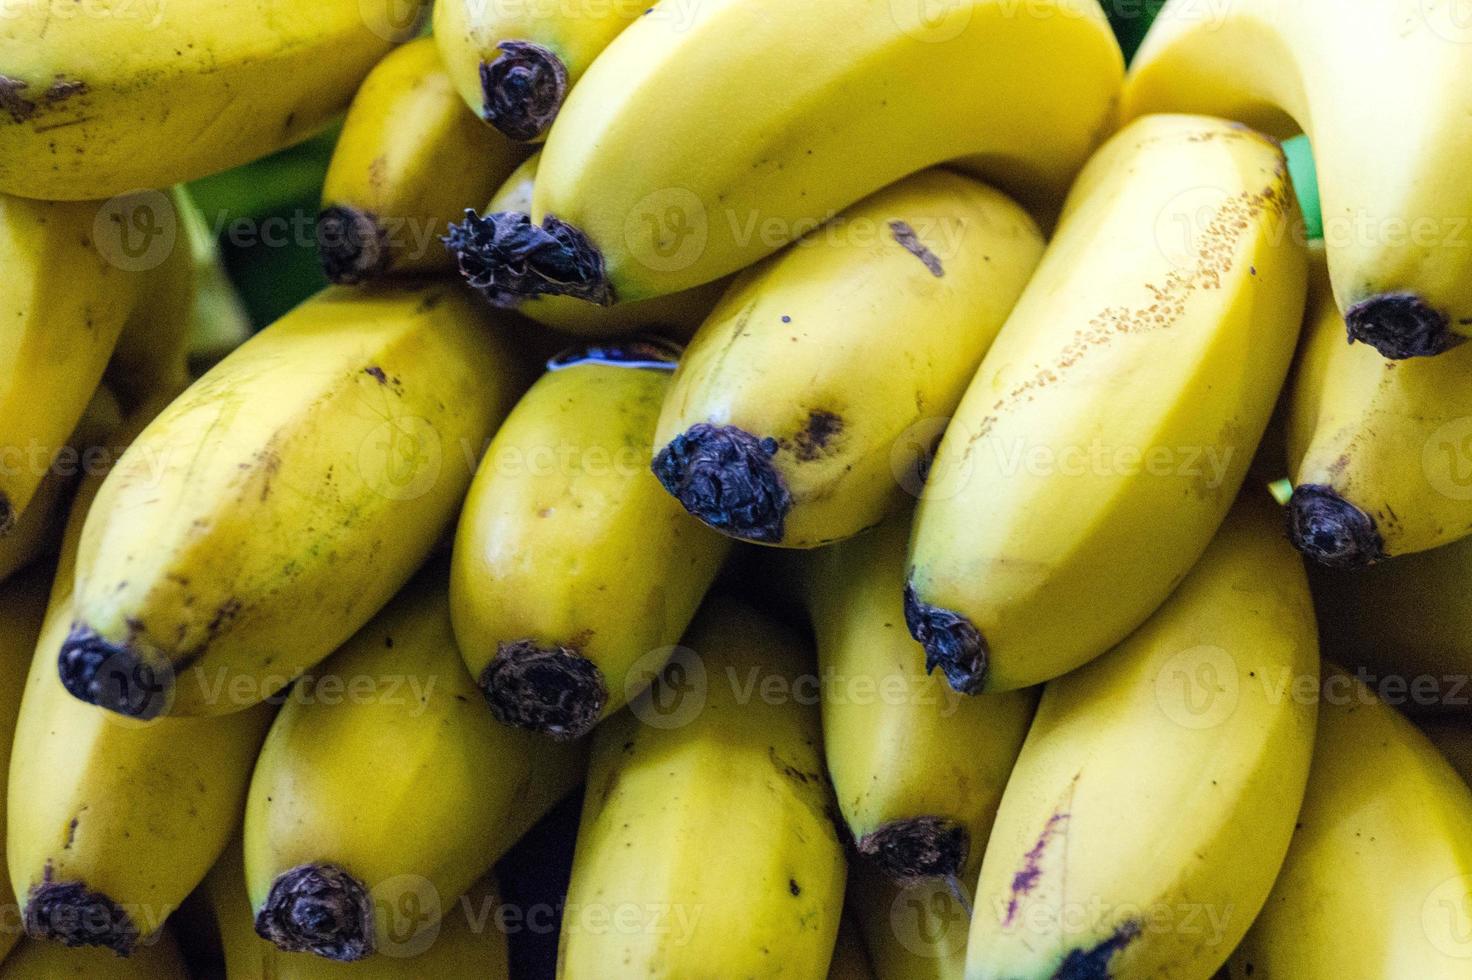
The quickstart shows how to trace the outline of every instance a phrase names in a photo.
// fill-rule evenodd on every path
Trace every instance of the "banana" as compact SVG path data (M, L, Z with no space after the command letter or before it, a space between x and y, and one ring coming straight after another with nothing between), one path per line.
M985 359L938 447L915 519L906 607L910 630L958 690L976 694L1028 686L1075 669L1122 640L1160 605L1206 547L1243 481L1290 364L1306 294L1306 250L1288 231L1296 212L1281 153L1273 142L1233 124L1203 117L1154 116L1130 124L1094 157L1074 187L1041 265Z
M390 958L410 950L418 932L436 922L545 811L578 786L585 772L585 752L577 746L547 746L530 734L498 724L484 708L456 650L444 575L428 572L312 675L299 681L268 736L252 779L244 823L244 861L256 931L283 950L343 961L359 960L381 951Z
M1091 150L1112 126L1123 69L1122 53L1096 0L1033 0L1022 9L1012 0L958 0L934 17L925 5L872 0L827 0L820 4L772 0L713 0L695 5L658 3L613 41L570 95L546 143L531 212L472 217L451 232L463 267L481 285L514 296L567 295L598 303L637 300L687 289L740 270L812 230L838 211L909 174L951 161L1041 205L1064 190Z
M55 660L72 622L74 567L83 521L96 498L104 473L96 470L83 480L71 509L56 576L22 700L9 769L7 828L8 881L20 899L23 925L29 935L59 940L69 946L103 946L124 955L141 950L212 866L239 823L252 764L274 710L270 704L218 719L160 719L145 725L71 698L58 679ZM135 433L153 409L149 405L128 426Z
M970 855L984 847L1004 789L1028 729L1037 700L1036 691L1019 691L978 699L957 694L939 677L925 674L923 652L905 630L901 594L910 524L908 515L896 515L874 531L805 557L800 576L817 643L825 755L841 812L859 851L901 884L961 876Z
M1312 775L1285 864L1268 901L1228 967L1229 980L1317 980L1334 977L1373 976L1380 980L1449 980L1467 977L1472 945L1468 908L1472 900L1472 792L1422 734L1350 676L1332 667L1326 671Z
M76 426L99 383L125 325L138 306L145 277L116 265L103 237L109 233L112 210L95 202L45 203L0 195L0 268L5 269L6 287L0 295L0 460L0 536L9 531L35 495L53 459ZM11 22L0 17L0 36Z
M189 980L190 974L177 942L166 932L148 946L140 947L134 955L125 959L105 950L85 949L71 949L57 944L27 940L0 965L0 980L62 980L71 976L83 980Z
M365 79L348 113L326 174L316 229L319 253L328 279L339 284L356 284L394 273L434 272L449 268L450 258L437 240L466 209L484 202L521 161L524 151L468 112L442 64L433 38L420 38L390 53Z
M846 911L842 918L827 976L828 980L876 980L860 935L858 929L851 916Z
M1271 503L1252 499L1235 508L1195 569L1151 620L1107 656L1049 684L1006 793L982 864L968 948L967 980L1028 977L1207 978L1224 963L1266 898L1285 856L1307 780L1315 730L1318 666L1313 610L1302 564L1282 536Z
M1027 213L1002 194L961 175L933 169L917 174L855 206L813 236L741 276L690 343L658 423L654 471L662 483L691 513L722 532L748 542L810 549L852 535L881 521L920 482L902 458L917 430L952 412L1044 252L1042 236ZM898 343L898 325L915 325Z
M434 33L442 58L463 100L487 122L513 140L536 141L545 137L570 91L600 54L632 21L653 12L648 0L610 0L600 3L574 3L551 0L441 0L434 5Z
M1321 266L1312 291L1306 336L1289 394L1288 447L1295 488L1289 511L1289 529L1295 543L1310 559L1334 567L1359 569L1390 557L1434 549L1472 534L1472 480L1467 473L1472 451L1472 345L1408 362L1387 360L1371 348L1343 343L1344 322Z
M201 375L248 339L254 330L250 314L226 269L218 237L214 235L202 210L189 194L184 192L180 215L190 243L195 271L195 293L187 340L187 362L191 378Z
M328 0L303 6L294 0L264 0L248 4L187 0L104 0L62 12L51 2L25 2L9 8L0 26L0 192L55 201L106 198L144 188L161 188L247 163L310 136L346 107L360 81L387 51L416 32L420 3L408 4L410 17L398 18L406 5L368 5L355 0Z
M709 314L730 284L730 278L726 278L671 294L638 301L600 306L569 297L550 295L522 298L503 295L493 290L482 290L491 303L508 307L545 326L570 334L591 337L612 337L640 331L662 332L683 340L688 339ZM534 182L541 155L540 149L525 160L507 179L491 199L487 209L488 213L512 211L529 212L534 192Z
M593 735L591 765L559 948L558 976L573 980L589 978L715 978L822 977L828 968L838 930L845 878L845 860L831 817L832 797L822 765L818 712L802 689L808 655L795 635L733 600L714 599L703 609L685 642L691 651L648 698L604 723Z
M456 535L450 591L459 648L498 720L560 739L580 738L647 686L664 663L648 659L679 641L729 551L729 541L692 520L663 490L647 467L655 426L679 352L672 345L649 341L590 348L556 358L498 431L472 485Z
M76 574L75 625L62 647L58 668L65 687L82 700L134 717L216 714L241 709L275 693L353 634L404 584L449 525L470 481L472 462L520 389L520 371L474 298L449 285L363 291L332 288L308 301L239 348L174 401L126 452L105 483L83 536Z
M1335 294L1351 337L1397 359L1442 353L1472 333L1472 251L1467 238L1472 212L1472 188L1462 175L1472 150L1472 24L1447 0L1240 0L1206 13L1198 0L1173 0L1165 6L1133 62L1124 97L1124 118L1165 110L1208 113L1236 119L1285 137L1301 129L1312 139L1326 223L1326 239Z
M865 861L851 865L847 900L860 925L876 980L964 980L970 910L967 890L979 872L982 847L977 847L965 870L965 882L932 880L904 886L898 885Z

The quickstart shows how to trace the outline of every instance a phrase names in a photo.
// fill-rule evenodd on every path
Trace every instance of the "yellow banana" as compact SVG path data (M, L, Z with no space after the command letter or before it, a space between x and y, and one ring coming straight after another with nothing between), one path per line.
M451 588L456 634L466 664L499 720L561 739L579 738L643 690L665 663L658 655L680 639L729 551L729 541L699 524L665 493L646 465L659 412L679 350L654 340L591 348L556 358L498 431L472 485L456 536Z
M254 329L250 315L225 267L218 237L212 233L206 217L194 201L185 192L181 213L193 254L196 288L187 341L187 362L192 378L201 375L248 339Z
M865 862L855 863L850 869L848 902L860 925L876 980L964 980L968 925L971 916L968 891L979 872L983 842L979 842L965 868L965 882L929 880L902 887Z
M691 650L645 700L601 725L593 736L592 759L559 950L558 976L570 980L821 977L827 971L838 929L845 879L844 856L832 822L832 798L822 766L818 712L801 690L808 654L795 636L734 600L715 599L703 609L685 643Z
M1472 333L1472 186L1464 179L1465 162L1472 154L1472 26L1454 0L1239 0L1223 4L1170 0L1133 61L1124 99L1124 117L1168 110L1207 113L1237 119L1283 138L1304 130L1313 143L1334 292L1347 320L1350 339L1366 342L1387 357L1402 358L1441 353Z
M434 8L434 32L442 57L464 101L488 123L514 140L533 141L543 138L560 111L569 92L605 48L635 19L655 13L648 0L608 0L598 3L560 2L556 0L439 0Z
M839 930L826 980L876 980L856 924L846 910L840 922Z
M1288 452L1295 488L1289 511L1289 529L1295 543L1308 557L1329 566L1359 569L1390 557L1437 548L1472 533L1472 345L1406 363L1384 359L1372 348L1344 343L1344 322L1321 267L1312 291L1305 339L1290 391L1288 419Z
M174 938L166 931L148 946L140 946L130 958L121 958L106 950L90 949L72 949L58 944L27 940L0 964L0 980L62 980L73 977L83 980L189 980L190 976L185 960Z
M427 573L315 673L297 683L264 745L251 785L243 828L246 874L257 933L286 951L351 962L379 952L391 958L412 951L419 933L436 922L532 824L583 780L586 753L577 746L549 746L527 733L498 724L484 708L455 648L446 585L440 573Z
M62 682L80 699L133 716L216 714L241 709L275 693L355 632L405 583L449 525L470 481L472 462L520 389L520 372L474 299L452 286L370 290L328 289L240 347L173 402L125 453L103 487L83 538L77 567L76 623L58 659Z
M959 174L934 169L917 174L855 206L804 241L742 275L694 337L680 365L656 432L654 471L666 488L694 515L729 536L765 544L808 549L845 538L880 522L920 482L904 453L917 430L951 414L1042 255L1043 238L1027 214L1004 195Z
M1267 897L1284 857L1308 776L1317 707L1317 639L1307 582L1301 563L1283 537L1270 502L1250 500L1235 508L1195 569L1151 620L1111 653L1048 685L1003 800L983 863L969 941L967 980L1033 977L1199 980L1210 976L1227 958Z
M437 271L451 267L450 258L438 240L467 208L481 205L517 166L525 151L485 125L466 109L441 62L433 38L420 38L390 53L365 79L350 107L327 172L316 230L319 251L327 278L337 283L354 284L377 279L389 273Z
M1421 733L1349 675L1331 667L1326 674L1311 776L1288 856L1268 901L1229 965L1228 980L1325 980L1337 977L1374 977L1378 980L1453 980L1467 977L1472 951L1472 792Z
M1157 608L1199 556L1234 499L1273 409L1293 352L1306 290L1306 251L1287 231L1297 215L1281 152L1271 141L1233 124L1203 117L1155 116L1133 122L1096 155L1073 188L1043 262L986 358L941 441L919 506L912 538L906 613L912 633L959 691L996 692L1031 685L1074 669L1122 640Z
M803 589L817 641L825 754L840 809L858 849L899 882L960 876L972 852L984 847L1004 788L1028 730L1038 696L1031 689L978 699L957 694L939 677L925 674L923 652L905 629L901 596L910 523L908 515L896 515L874 531L807 557L802 571Z
M504 305L543 325L569 334L592 337L611 337L641 331L661 332L680 339L687 339L706 318L731 283L728 277L668 295L607 306L600 306L569 297L550 295L521 298L499 294L494 289L483 292L494 305ZM534 190L534 182L541 155L540 149L525 160L507 179L491 199L487 212L530 212Z
M15 4L0 21L0 191L27 197L60 200L106 198L140 189L166 187L249 162L311 135L347 105L360 80L393 45L415 33L420 3L408 4L410 16L398 18L405 5L329 0L304 5L292 0L227 3L192 0L100 0L86 8L61 9L50 1Z
M7 821L8 880L20 898L24 927L31 936L58 940L70 946L105 946L125 956L145 945L209 870L240 821L251 766L272 714L270 704L218 719L163 719L141 724L76 700L61 686L55 660L72 622L74 565L82 526L104 477L99 470L85 477L73 504L44 623L26 681L9 770Z
M1031 200L1044 201L1063 190L1112 122L1124 64L1116 41L1096 0L957 0L935 17L926 5L875 0L825 0L820 4L772 0L713 0L696 5L659 3L616 38L569 97L547 141L530 214L504 213L469 219L450 235L475 284L515 296L568 295L599 303L637 300L687 289L739 270L812 230L836 212L913 172L947 161L976 172Z

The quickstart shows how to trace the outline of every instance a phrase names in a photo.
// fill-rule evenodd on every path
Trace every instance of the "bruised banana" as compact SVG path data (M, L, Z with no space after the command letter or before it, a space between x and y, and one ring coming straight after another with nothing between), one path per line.
M920 482L909 444L919 436L927 453L942 420L951 414L1042 255L1043 238L1027 212L999 192L960 174L930 169L862 201L802 242L740 276L692 341L680 363L656 433L654 471L669 492L706 524L742 541L809 549L848 537L883 520Z
M176 399L128 449L102 488L82 540L76 575L75 623L57 662L62 681L77 698L131 716L218 714L241 709L278 691L362 627L414 573L452 521L470 482L472 462L521 389L521 372L475 298L450 285L322 292L244 344Z
M257 933L288 953L309 953L339 961L356 961L377 953L396 957L424 927L434 925L433 909L449 909L532 824L583 780L586 754L580 747L547 745L531 734L499 724L485 709L456 649L444 576L430 571L311 675L298 683L267 738L251 784L244 825L245 867ZM404 921L403 909L423 909L422 921Z
M121 958L107 950L89 949L71 949L56 943L26 940L0 964L0 980L63 980L69 976L84 980L191 980L184 956L172 935L165 931L148 946L142 946L129 958Z
M9 770L6 837L9 880L20 899L23 925L30 936L57 940L69 946L102 946L125 956L148 944L169 916L204 877L239 824L251 769L273 711L268 704L222 718L133 721L75 699L63 688L56 673L56 657L72 622L74 563L84 518L92 506L103 477L100 471L85 477L73 504L46 616L26 681Z
M1228 980L1312 980L1371 975L1380 980L1452 980L1466 977L1472 950L1469 910L1472 906L1472 792L1423 734L1351 676L1331 667L1326 670L1312 773L1287 858L1270 897L1228 967Z
M513 140L532 141L543 139L561 109L567 95L597 57L629 24L642 16L661 17L675 13L679 5L653 6L646 0L609 0L603 3L577 3L548 0L514 0L498 2L483 0L439 0L434 6L434 32L441 56L464 102L491 125Z
M1076 183L1041 265L991 349L939 445L915 519L906 607L910 630L958 690L976 694L1028 686L1073 670L1118 643L1156 609L1202 553L1237 493L1278 398L1301 322L1307 276L1305 249L1287 230L1297 214L1282 155L1274 142L1226 121L1190 116L1153 116L1132 123L1097 154Z
M502 294L492 289L482 292L492 304L510 308L543 325L569 334L592 337L611 337L638 331L662 332L686 340L705 319L730 284L730 279L721 279L686 290L644 300L601 306L566 296L546 295L524 298ZM542 152L538 150L518 167L492 197L487 212L530 212L536 174ZM452 233L445 243L456 256L459 239Z
M837 936L846 873L843 851L832 821L832 796L822 767L818 709L802 699L801 674L807 671L807 653L794 635L739 602L715 598L703 609L685 643L694 654L681 662L686 681L703 676L705 684L668 685L601 725L593 736L591 765L559 949L558 975L565 978L616 977L677 980L694 977L823 977ZM609 930L599 919L617 915L621 927Z
M1026 735L1037 699L1034 691L1017 691L979 699L956 694L940 677L925 674L923 652L905 629L901 596L910 523L908 515L896 515L874 531L804 557L803 591L817 641L825 754L841 813L859 851L900 884L960 877L970 855L984 847L1004 789Z
M1344 344L1344 322L1321 267L1311 295L1306 337L1290 389L1287 433L1289 457L1295 487L1289 509L1289 530L1297 547L1316 562L1333 567L1359 569L1391 557L1433 549L1472 535L1472 345L1407 362L1387 360L1370 347Z
M591 348L556 358L499 429L473 482L456 535L450 590L459 649L498 720L560 739L579 738L643 690L664 665L662 656L683 634L729 551L729 540L694 521L663 489L647 467L655 428L679 351L671 345L646 340Z
M1302 564L1282 535L1275 510L1267 499L1240 503L1190 575L1152 619L1110 654L1048 684L1000 809L982 867L968 949L967 980L1012 980L1019 977L1206 978L1225 962L1267 897L1282 864L1308 777L1317 705L1318 648L1310 596Z
M1283 137L1302 129L1312 139L1334 292L1347 321L1349 335L1396 359L1442 353L1472 334L1472 251L1468 239L1472 215L1472 184L1465 179L1465 162L1472 154L1472 24L1454 0L1235 0L1208 14L1198 0L1170 0L1134 59L1124 98L1124 118L1165 110L1209 113L1237 119Z
M524 151L476 119L465 107L440 61L433 38L419 38L390 53L365 79L348 113L326 174L316 232L319 253L327 279L340 284L357 284L393 274L447 270L451 263L438 238L468 209L482 204L519 164Z
M310 136L346 107L360 81L389 49L415 33L421 4L398 4L327 0L302 5L295 0L225 3L202 0L143 2L108 1L89 10L74 10L63 17L51 2L17 4L0 19L0 192L53 200L106 198L144 188L162 188L247 163Z
M569 97L545 147L530 214L507 212L469 219L456 230L461 267L478 285L514 296L567 295L598 303L626 302L684 290L742 269L812 230L831 215L911 173L949 161L1040 204L1060 195L1097 142L1112 127L1124 62L1097 0L1037 0L1020 11L1013 0L958 0L934 18L920 5L856 0L795 3L785 0L710 0L676 18L673 4L659 4L615 39Z

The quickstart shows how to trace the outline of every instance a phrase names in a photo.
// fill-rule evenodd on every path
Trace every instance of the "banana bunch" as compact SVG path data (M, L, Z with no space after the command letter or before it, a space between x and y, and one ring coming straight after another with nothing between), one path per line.
M1472 184L1465 179L1465 162L1472 154L1472 23L1452 0L1388 2L1381 0L1234 0L1208 12L1198 0L1170 0L1132 63L1122 106L1125 118L1169 110L1223 115L1282 137L1301 129L1312 139L1326 223L1325 236L1335 296L1351 337L1394 359L1440 354L1472 335L1472 249L1467 238L1472 217Z
M585 754L576 746L547 746L530 734L497 723L484 708L455 648L445 577L429 571L322 666L321 675L300 680L271 729L256 765L244 819L245 874L257 933L287 953L309 953L346 963L379 954L397 958L440 919L520 836L583 778Z
M555 358L497 432L469 491L456 536L450 591L458 647L497 719L562 740L579 738L649 685L689 624L729 550L729 541L692 520L663 490L647 466L659 411L669 392L678 348L652 340L587 348ZM583 552L589 541L599 542L596 552Z
M173 401L125 452L99 492L78 554L72 627L61 646L56 668L66 689L79 699L133 717L208 715L240 710L269 697L356 632L406 582L450 524L469 484L474 458L521 389L521 370L474 298L451 286L436 284L365 291L330 288L251 339Z
M460 266L477 286L512 296L567 295L606 305L678 292L736 272L818 227L834 213L911 173L948 161L1030 199L1043 200L1062 190L1112 123L1124 67L1119 47L1096 0L1033 0L1022 13L1011 0L959 0L934 17L924 4L867 0L711 0L697 4L658 3L615 38L568 97L547 139L530 211L470 216L454 235Z
M0 18L0 193L63 201L110 198L144 188L162 188L246 163L310 136L346 107L359 83L384 53L417 31L421 4L370 4L352 0L325 0L304 5L292 0L228 3L205 0L102 0L87 7L64 10L52 2L13 3Z
M957 689L969 693L1012 690L1065 674L1120 642L1161 604L1199 557L1234 499L1273 409L1291 358L1307 286L1305 250L1285 232L1295 213L1282 155L1272 142L1225 121L1189 116L1153 116L1126 127L1094 157L1071 191L1049 249L961 402L935 454L912 534L905 614L912 633Z
M1004 195L963 175L932 169L907 178L846 211L814 234L740 276L696 334L682 360L658 423L654 470L667 490L704 523L742 541L809 549L851 536L880 522L909 492L919 492L914 440L929 444L956 405L1043 253L1043 238L1030 216ZM924 323L909 331L904 343L896 344L896 330Z
M1273 887L1305 789L1313 747L1317 698L1300 696L1304 678L1312 685L1318 673L1317 639L1306 576L1267 505L1240 503L1185 581L1150 621L1109 654L1047 685L1034 723L1002 800L977 885L967 961L967 980L1027 977L1208 977L1225 962ZM1375 877L1354 875L1344 879L1364 885Z
M1366 968L1383 980L1448 980L1466 977L1472 950L1468 908L1472 898L1472 791L1424 736L1351 676L1333 667L1326 669L1312 775L1283 870L1267 902L1228 967L1229 980L1300 980L1363 975Z
M642 701L601 725L593 736L588 784L559 948L559 975L573 980L613 975L650 978L824 976L836 941L845 882L844 856L831 816L832 793L824 773L817 708L793 696L807 656L800 641L784 628L734 600L714 599L703 608L684 643L689 650Z

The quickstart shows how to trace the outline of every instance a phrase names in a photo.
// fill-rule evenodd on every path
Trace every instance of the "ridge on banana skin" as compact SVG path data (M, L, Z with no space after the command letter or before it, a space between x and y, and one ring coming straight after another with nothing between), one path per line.
M120 713L139 716L223 714L271 696L353 634L406 582L450 524L470 482L471 464L522 388L522 370L477 299L450 285L367 290L327 289L245 343L174 401L132 445L109 475L84 533L76 573L75 624L57 663L63 682L75 696Z
M1306 249L1291 233L1297 214L1282 153L1274 142L1231 122L1195 116L1151 116L1124 128L1089 162L1066 202L1054 239L955 413L937 449L912 532L906 614L911 631L956 689L969 693L991 693L1029 686L1075 669L1122 640L1163 602L1205 548L1238 491L1268 422L1292 357L1306 293Z
M1165 110L1208 113L1240 120L1282 137L1306 131L1314 147L1335 296L1346 316L1349 336L1395 359L1441 354L1472 334L1472 185L1464 176L1472 152L1472 28L1455 4L1405 0L1235 0L1208 17L1197 0L1171 0L1163 9L1133 62L1124 97L1124 118Z
M1042 256L1044 240L1033 220L1012 199L968 177L941 169L910 176L846 210L822 229L741 275L692 340L678 368L655 435L654 471L667 490L701 521L739 540L791 548L813 548L851 536L880 522L910 494L921 493L910 442L928 443L959 400Z
M579 746L552 746L528 733L500 724L482 707L474 681L463 669L452 631L446 575L429 570L320 668L320 677L308 678L283 709L265 742L251 784L244 825L245 865L256 931L287 953L308 953L344 963L398 952L433 922L402 923L395 912L415 902L447 909L549 809L583 780L587 753ZM349 699L332 695L344 682L355 692Z
M1027 732L1037 700L1036 690L1016 691L985 698L970 698L952 691L941 676L925 674L923 651L906 630L900 594L910 525L909 515L901 512L874 530L834 546L803 555L797 574L817 641L825 754L840 809L859 853L901 884L962 878L968 887L975 877L963 875L973 854L977 866L1008 779Z
M325 178L315 236L327 279L340 284L358 284L392 274L443 270L452 264L438 239L467 208L483 203L517 166L526 152L480 122L464 106L441 62L433 38L419 38L390 53L367 76L349 108Z
M1289 389L1288 456L1296 488L1289 506L1289 530L1298 548L1321 565L1358 570L1389 558L1446 546L1472 534L1472 493L1467 474L1472 462L1472 344L1436 356L1403 362L1385 359L1369 346L1344 344L1344 323L1320 260L1311 292L1305 342Z
M1208 978L1227 958L1269 894L1288 845L1311 765L1317 698L1301 694L1317 680L1318 644L1307 580L1300 560L1282 536L1275 510L1267 500L1240 502L1187 579L1145 625L1109 654L1047 685L1026 743L1007 786L982 866L970 936L966 980L1104 976L1119 980Z
M698 977L820 977L826 971L837 934L846 873L843 851L833 822L831 790L822 766L818 709L799 696L746 696L743 692L779 689L793 695L811 656L796 636L748 606L718 597L704 606L683 644L692 652L683 673L669 673L672 686L601 724L593 736L590 770L559 948L558 976L569 978L618 977L676 980ZM600 928L601 917L627 923L630 910L642 914L637 927ZM675 686L681 678L704 677L707 683Z
M659 413L680 351L676 346L652 338L570 351L556 358L499 429L472 484L456 534L450 589L456 630L464 660L498 720L559 739L578 739L640 692L664 665L657 652L671 649L685 631L730 550L730 541L693 520L663 489L646 466Z
M1124 64L1119 47L1096 0L1039 0L1022 8L1009 0L958 0L939 19L928 19L916 5L879 0L825 0L820 4L772 0L708 0L681 17L659 4L614 39L570 95L547 141L531 212L471 217L455 231L461 267L477 286L518 297L566 295L601 304L639 300L695 287L746 267L818 226L836 212L909 174L951 162L1031 201L1046 202L1060 195L1091 150L1112 126Z
M57 201L101 198L188 181L255 160L310 136L346 107L360 81L387 51L416 32L415 23L390 23L392 5L375 6L354 0L261 0L251 3L180 0L129 2L103 0L90 8L56 16L51 2L17 3L0 20L0 192Z
M445 0L434 4L434 33L441 55L465 103L490 125L518 141L540 141L551 127L571 89L613 39L639 16L663 16L668 12L633 0L615 0L599 4L488 3L483 0Z
M1460 980L1467 976L1472 944L1466 928L1472 895L1472 791L1421 732L1352 677L1326 664L1318 733L1307 793L1286 860L1268 901L1227 968L1228 980L1314 980L1369 975L1381 980Z

